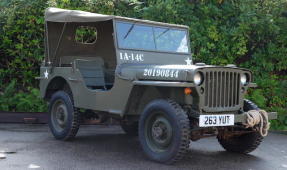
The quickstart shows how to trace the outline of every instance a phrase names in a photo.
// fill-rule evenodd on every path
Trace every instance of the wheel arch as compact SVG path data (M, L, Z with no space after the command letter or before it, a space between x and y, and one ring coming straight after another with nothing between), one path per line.
M53 77L48 84L45 90L44 98L45 100L49 100L51 98L52 94L56 92L56 91L63 90L67 89L71 91L72 95L73 94L72 89L70 85L66 79L64 77L60 76L55 76L57 77Z
M180 104L184 102L184 97L183 88L181 87L169 87L153 86L149 86L137 85L135 86L134 86L131 92L130 96L128 100L128 103L125 109L124 116L130 116L134 115L138 116L147 104L151 101L157 99L166 99L171 98L175 101Z

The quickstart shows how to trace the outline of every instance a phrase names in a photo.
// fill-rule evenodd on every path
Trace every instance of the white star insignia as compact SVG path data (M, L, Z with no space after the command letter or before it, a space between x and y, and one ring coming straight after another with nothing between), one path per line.
M185 61L186 61L187 65L191 65L192 60L188 57Z
M45 79L48 79L48 76L49 74L46 68L46 72L45 70L44 75Z

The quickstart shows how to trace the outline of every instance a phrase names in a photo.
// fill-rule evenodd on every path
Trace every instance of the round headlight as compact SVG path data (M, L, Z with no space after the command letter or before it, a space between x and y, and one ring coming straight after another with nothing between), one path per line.
M202 74L201 75L198 71L194 76L194 82L196 85L200 85L202 83L203 79Z
M242 74L240 80L242 85L243 83L243 85L247 84L247 79L248 79L246 74Z

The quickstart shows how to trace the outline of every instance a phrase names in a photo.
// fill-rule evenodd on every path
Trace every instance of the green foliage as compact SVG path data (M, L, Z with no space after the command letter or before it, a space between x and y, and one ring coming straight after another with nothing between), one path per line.
M39 61L42 60L44 52L43 41L44 24L43 13L46 6L46 1L42 0L32 1L34 0L17 0L11 1L7 0L1 2L3 6L1 9L1 16L6 19L5 21L0 19L3 22L0 26L1 28L0 33L0 41L1 39L0 47L1 51L0 55L0 81L5 83L1 83L0 87L3 88L12 80L14 79L18 80L18 84L20 89L30 86L37 87L37 82L33 79L38 75Z
M4 93L0 94L0 101L1 105L0 106L0 110L12 111L33 112L42 112L47 111L47 107L45 102L39 97L40 94L39 89L33 88L28 88L26 92L21 91L17 91L17 87L16 89L17 84L15 80L14 80L4 89Z
M256 0L212 0L208 1L204 0L195 0L191 1L183 0L73 0L2 0L0 3L0 80L1 82L0 87L1 101L0 110L25 110L24 104L23 106L9 100L20 101L24 101L31 98L24 96L35 95L38 82L33 78L38 75L38 69L43 57L43 38L44 26L43 14L46 7L51 6L69 9L76 9L99 13L117 15L147 19L164 22L188 25L190 28L191 47L194 61L217 65L225 65L231 63L252 70L254 75L253 78L260 88L254 89L250 89L247 96L262 108L271 111L277 111L279 114L279 119L272 122L273 129L286 129L287 127L287 47L287 4L286 0L268 0L264 1ZM16 85L13 86L15 95L9 95L9 88L17 81ZM36 97L32 100L43 110L42 103L41 104ZM27 104L27 108L35 106ZM6 94L6 101L2 100Z
M75 34L75 40L76 42L86 44L84 43L91 44L92 44L96 42L97 38L97 31L95 27L82 26L78 28L77 27Z

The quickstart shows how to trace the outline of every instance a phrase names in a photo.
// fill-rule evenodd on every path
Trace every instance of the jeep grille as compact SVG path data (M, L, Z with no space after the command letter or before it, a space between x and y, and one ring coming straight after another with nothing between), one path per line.
M240 72L232 71L218 71L220 70L214 71L215 70L211 71L204 72L205 76L205 82L204 105L204 110L207 111L221 110L225 110L228 108L235 108L239 107L240 78Z

